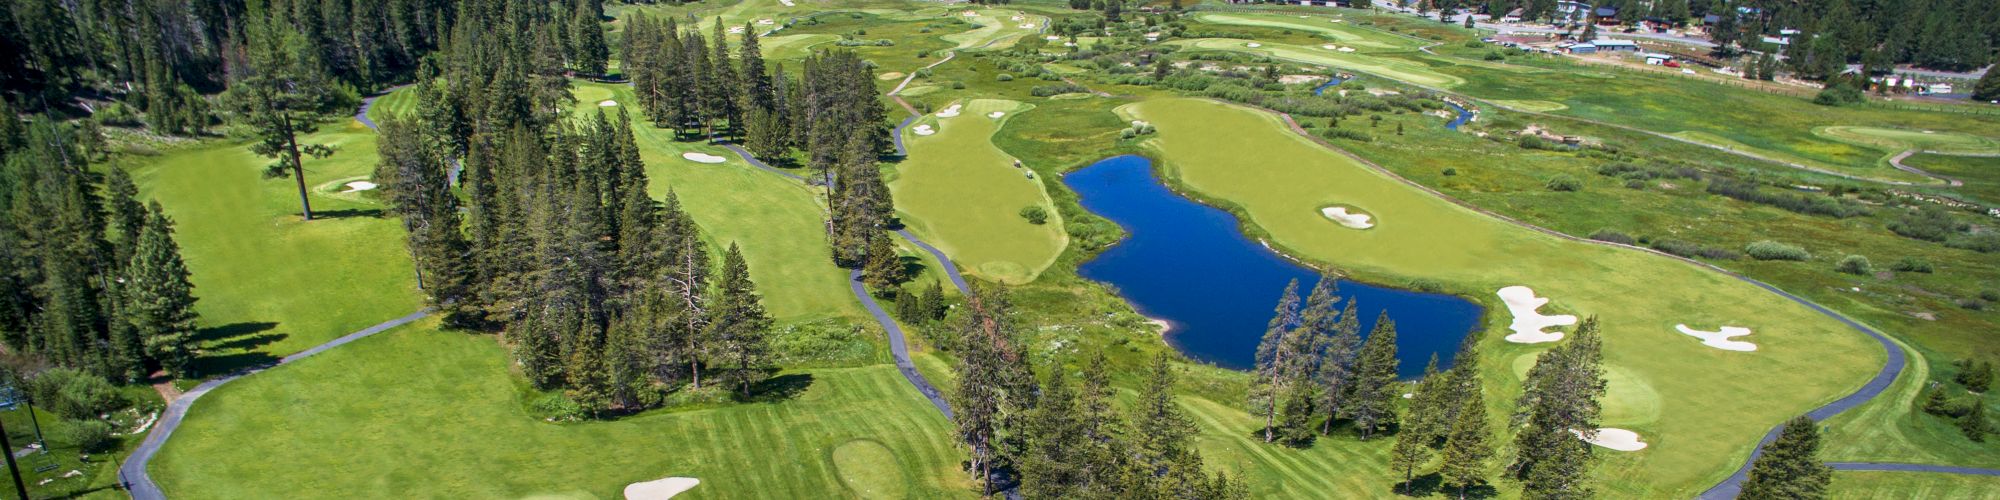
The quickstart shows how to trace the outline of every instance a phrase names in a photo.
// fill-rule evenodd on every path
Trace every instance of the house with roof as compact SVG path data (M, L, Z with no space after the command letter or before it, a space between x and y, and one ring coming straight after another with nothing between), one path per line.
M1515 8L1500 17L1499 22L1506 23L1517 23L1521 21L1521 17L1524 12L1524 8Z
M1615 7L1597 7L1593 12L1597 24L1602 25L1615 25L1619 24L1618 16L1619 10Z
M1593 9L1590 4L1572 0L1559 0L1552 16L1554 25L1581 24L1587 21Z
M1639 52L1640 48L1636 42L1630 40L1614 39L1599 39L1591 42L1596 46L1597 50L1605 52Z

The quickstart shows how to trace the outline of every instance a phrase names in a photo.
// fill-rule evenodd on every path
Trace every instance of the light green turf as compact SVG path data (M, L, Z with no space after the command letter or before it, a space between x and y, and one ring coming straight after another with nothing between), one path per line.
M1197 21L1213 24L1266 27L1310 32L1332 40L1338 44L1371 49L1414 49L1422 44L1415 40L1378 31L1359 28L1351 25L1351 21L1342 19L1339 23L1332 22L1335 18L1317 16L1245 13L1203 12L1192 16Z
M867 439L856 439L837 446L832 453L832 460L843 483L849 493L864 499L898 499L907 498L906 480L897 466L895 453L888 447L876 441Z
M772 61L796 61L804 59L812 53L816 46L837 40L837 36L829 34L812 34L802 33L773 36L759 40L760 49L767 60Z
M1406 185L1290 132L1274 115L1206 100L1156 99L1118 108L1122 116L1153 122L1160 134L1144 144L1163 160L1166 174L1196 194L1233 203L1273 245L1296 255L1371 276L1437 280L1452 289L1478 291L1473 298L1488 305L1490 331L1482 347L1488 359L1509 360L1547 347L1504 343L1500 327L1511 319L1492 294L1504 286L1525 285L1553 301L1543 310L1599 316L1605 326L1607 368L1628 386L1645 385L1651 391L1617 390L1607 405L1616 409L1603 424L1635 430L1653 446L1636 453L1605 453L1595 472L1610 497L1675 497L1692 495L1733 471L1769 427L1860 387L1883 361L1884 353L1865 336L1807 308L1720 273L1651 254L1559 239L1476 213ZM1708 329L1723 324L1753 328L1760 351L1749 353L1715 350L1673 330L1678 322ZM1317 207L1344 202L1380 216L1383 223L1368 231L1345 230L1317 213ZM1510 362L1486 363L1488 387L1519 387ZM1512 390L1498 390L1492 399L1511 402ZM1616 400L1657 397L1658 402Z
M1796 164L1800 164L1870 180L1918 183L1934 183L1932 179L1915 174L1887 167L1885 162L1881 168L1856 169L1808 158L1781 150L1751 146L1720 135L1704 131L1687 130L1668 134L1698 143L1722 147L1727 150L1748 152L1764 158ZM1812 146L1825 145L1834 148L1853 148L1858 147L1842 143L1823 142ZM1872 146L1867 150L1875 150ZM1795 147L1808 147L1803 145Z
M1933 378L1924 354L1906 349L1910 356L1904 370L1883 394L1861 406L1828 419L1822 423L1828 437L1820 457L1832 461L1865 461L1938 464L1984 467L2000 467L2000 453L1995 453L1995 443L1976 443L1966 439L1956 425L1956 421L1924 413L1918 406L1925 384L1920 382Z
M157 199L177 223L177 240L192 273L204 347L197 368L209 375L266 362L374 324L407 314L424 306L413 282L413 267L403 247L403 231L398 221L384 215L372 192L338 194L339 183L366 178L378 162L374 134L352 119L326 123L321 132L304 138L304 142L334 146L336 152L331 158L306 160L306 176L318 220L301 222L296 187L290 178L264 180L260 173L272 160L254 155L241 143L222 143L173 151L131 168L143 198Z
M1532 100L1493 100L1492 102L1505 106L1518 109L1535 112L1549 112L1562 110L1567 108L1567 105L1550 101Z
M1015 159L995 147L989 139L1012 115L1030 110L1030 106L1007 100L977 99L964 104L958 117L940 118L933 114L921 122L935 127L939 132L926 137L906 129L904 138L910 157L896 167L897 176L890 186L905 224L931 244L941 249L967 272L1004 283L1018 284L1031 281L1052 263L1067 243L1062 220L1045 190L1044 179L1026 177L1029 170L1015 167ZM1033 225L1018 214L1027 206L1040 206L1050 215L1046 224ZM1006 113L998 120L988 117L992 112Z
M837 498L845 486L834 455L841 444L866 439L884 448L869 459L871 477L886 482L899 475L906 490L922 498L969 498L971 490L957 467L962 453L950 443L950 424L889 365L783 372L780 377L810 384L791 399L773 403L745 403L710 409L648 414L611 421L561 424L543 422L528 414L508 352L490 336L438 331L425 325L395 330L224 386L205 397L154 461L150 470L169 496L184 498L514 498L551 495L575 498L620 498L624 485L671 476L693 477L702 481L687 498Z
M1812 132L1816 135L1846 142L1898 152L1905 149L1915 149L1950 154L1991 154L2000 153L2000 139L1947 131L1941 132L1859 126L1824 126L1812 128Z
M1348 52L1274 42L1252 41L1218 38L1172 40L1164 43L1194 49L1218 50L1260 55L1293 62L1319 65L1371 74L1433 87L1452 87L1466 82L1463 78L1436 71L1425 65L1404 59L1373 56L1357 52ZM1250 43L1257 43L1259 47L1249 47Z
M1040 15L1029 14L1016 10L978 9L972 10L977 16L964 16L962 11L954 11L951 15L980 26L971 30L942 36L944 40L958 44L954 48L958 50L975 49L999 49L1009 47L1024 37L1038 33L1048 18ZM1018 15L1021 19L1015 20Z
M1853 472L1842 471L1834 473L1832 483L1829 488L1830 498L1837 499L1870 500L1899 498L1916 499L1991 500L2000 498L2000 477L1935 473L1897 472Z
M816 190L749 165L729 150L699 142L674 142L671 131L654 128L635 116L635 136L642 149L654 197L663 197L671 188L717 248L733 242L740 244L767 308L781 319L835 315L860 317L859 306L848 291L848 272L833 265L823 226L824 212ZM609 98L623 104L636 104L629 87L579 82L573 87L580 109L595 109L596 102ZM696 163L680 157L684 152L701 152L728 158L721 164Z

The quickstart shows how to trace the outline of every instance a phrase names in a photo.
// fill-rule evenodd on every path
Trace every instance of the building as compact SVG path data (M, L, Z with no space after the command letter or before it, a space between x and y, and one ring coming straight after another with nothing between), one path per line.
M1559 25L1572 24L1582 24L1586 22L1593 8L1590 4L1571 0L1559 0L1557 4L1555 11L1552 17L1553 24Z
M1597 50L1607 52L1639 52L1639 47L1637 43L1629 40L1613 39L1599 39L1591 42L1596 46Z
M1637 55L1641 58L1649 65L1662 65L1674 61L1674 56L1666 54L1652 53L1646 53L1642 52Z
M1592 43L1585 42L1583 43L1566 43L1558 45L1558 48L1572 54L1593 54L1599 51L1598 46Z
M1521 21L1521 17L1525 10L1521 8L1516 8L1503 15L1498 22L1505 23L1517 23Z
M1619 23L1618 18L1618 9L1614 7L1605 7L1595 8L1594 13L1597 23L1601 25L1615 25Z

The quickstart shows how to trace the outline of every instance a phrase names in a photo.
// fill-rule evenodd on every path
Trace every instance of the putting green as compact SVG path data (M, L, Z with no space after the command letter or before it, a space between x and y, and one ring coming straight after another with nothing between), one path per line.
M1895 152L1883 153L1873 166L1866 168L1859 168L1819 161L1802 156L1774 149L1754 146L1709 132L1688 130L1673 133L1669 135L1698 143L1720 147L1726 150L1746 152L1769 159L1814 167L1868 180L1918 183L1937 183L1934 179L1892 168L1885 160ZM1880 153L1878 149L1871 147L1865 148L1848 143L1819 141L1813 144L1792 146L1798 150L1808 152L1821 152L1838 151L1842 153L1859 153L1865 151Z
M512 357L492 336L439 331L424 323L370 337L308 359L228 384L203 398L153 462L150 471L170 497L199 498L518 498L550 494L615 499L626 484L669 476L698 477L702 484L690 493L703 498L824 498L839 495L850 479L871 476L897 484L919 498L970 498L973 493L957 466L963 454L950 442L951 424L906 383L893 365L781 372L776 380L795 395L769 402L733 404L707 409L649 413L608 421L550 424L527 413L532 402L511 373ZM882 448L861 456L868 470L844 471L839 446L861 440Z
M1821 126L1812 129L1812 134L1839 141L1898 152L1909 149L1916 149L1945 154L1989 154L2000 153L2000 139L1948 131L1926 131L1858 126Z
M963 32L945 35L939 38L958 44L953 49L958 50L991 48L996 49L1010 47L1021 38L1038 33L1048 18L1044 16L1029 14L1022 11L989 9L967 10L976 16L965 16L962 11L951 14L978 27Z
M990 138L1011 116L1033 108L1016 101L980 99L963 104L957 116L942 118L931 115L922 122L939 130L935 135L921 136L912 131L904 136L909 158L896 167L896 177L890 186L905 225L974 274L1003 283L1016 284L1030 282L1054 260L1068 242L1062 221L1046 191L1042 179L1027 177L1028 169L1015 167L1016 160L990 143ZM1019 212L1029 206L1041 207L1048 215L1046 224L1031 224ZM988 114L1003 113L997 120Z
M1200 13L1191 17L1200 22L1214 24L1264 27L1306 31L1330 39L1341 45L1350 45L1360 48L1389 49L1414 49L1422 44L1416 40L1352 26L1348 22L1334 23L1332 18L1318 16L1236 13Z
M789 34L768 37L759 39L760 49L768 61L794 61L801 60L812 54L815 47L821 44L837 40L838 36L830 34Z
M895 453L880 442L868 439L857 439L840 445L832 451L832 460L847 491L862 499L898 499L907 498L907 486L898 466Z
M1249 41L1239 39L1203 38L1172 40L1164 43L1195 49L1221 50L1258 55L1294 62L1327 66L1346 70L1350 70L1427 86L1443 88L1456 86L1466 82L1463 78L1438 72L1423 64L1404 59L1379 57L1353 52L1342 52L1316 47L1308 47L1281 43ZM1260 46L1249 47L1254 43Z
M1860 387L1886 356L1868 337L1806 307L1710 269L1648 253L1561 239L1483 215L1408 185L1289 131L1276 115L1200 99L1154 99L1118 108L1121 117L1151 121L1160 132L1144 143L1162 163L1162 171L1189 191L1233 204L1279 248L1308 259L1335 264L1364 276L1436 280L1488 304L1488 323L1496 329L1510 320L1492 293L1505 286L1527 285L1562 309L1600 317L1605 329L1605 363L1619 389L1605 404L1615 410L1609 417L1643 423L1628 426L1654 444L1643 452L1606 454L1595 475L1620 496L1690 496L1735 470L1769 427ZM1676 323L1750 326L1760 350L1750 353L1715 350L1673 330ZM1363 206L1389 223L1368 231L1329 231L1317 208L1337 202ZM1511 360L1547 347L1511 344L1492 333L1481 346L1491 359ZM1485 378L1497 387L1517 387L1510 362L1487 363ZM1489 396L1500 405L1496 414L1506 415L1515 391L1499 390Z

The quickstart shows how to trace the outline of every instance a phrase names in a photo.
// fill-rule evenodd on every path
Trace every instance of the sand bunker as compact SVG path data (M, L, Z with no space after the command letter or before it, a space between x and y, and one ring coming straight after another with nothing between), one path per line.
M1329 50L1337 50L1339 46L1331 44L1326 44L1321 46L1322 49Z
M1005 115L1005 112L995 111L987 115L989 118L996 119L1000 118Z
M756 21L756 24L763 25L771 25L776 22L772 19L760 19Z
M1351 47L1339 47L1336 51L1343 52L1355 52L1355 49Z
M624 497L628 500L664 500L689 490L698 485L700 481L696 478L680 477L668 477L663 479L629 484L624 490Z
M1029 23L1024 23L1016 25L1018 28L1025 29L1035 29L1036 25Z
M795 6L794 0L778 0L783 6L791 7Z
M1261 47L1261 43L1251 42L1250 43L1246 43L1245 47L1256 48Z
M1336 206L1321 209L1321 213L1326 217L1346 227L1356 229L1365 229L1372 228L1374 224L1370 215L1358 213L1349 213L1349 208Z
M1024 17L1020 15L1015 15L1010 17L1010 20L1016 21L1020 21L1024 19Z
M943 118L954 117L959 115L963 105L957 104L953 104L935 113L938 117Z
M722 163L727 160L724 157L697 152L688 152L681 155L686 160L702 163L711 164Z
M1638 434L1629 430L1614 428L1599 428L1593 437L1586 437L1583 432L1572 429L1570 432L1587 442L1600 447L1618 451L1637 451L1645 448L1649 445L1641 441Z
M1043 37L1046 41L1056 41L1061 40L1060 36L1051 35Z
M1503 338L1507 341L1517 343L1541 343L1558 341L1565 335L1560 332L1547 332L1543 329L1552 326L1563 326L1576 324L1577 316L1569 315L1544 316L1536 310L1548 303L1550 299L1537 297L1531 288L1517 285L1500 289L1496 294L1501 298L1514 318L1509 328L1515 332Z
M1722 326L1719 331L1709 331L1695 330L1684 324L1677 324L1676 329L1681 333L1702 339L1702 344L1715 348L1734 351L1748 352L1757 350L1757 346L1753 343L1744 341L1730 340L1730 337L1750 335L1752 330L1744 327Z
M597 106L604 107L614 107L619 104L614 100L605 100L599 102Z
M353 181L353 182L344 183L347 188L344 192L349 192L364 191L376 189L379 186L375 183L367 181Z
M936 132L931 125L918 125L912 128L913 132L920 136L927 136L935 134Z
M731 34L740 34L746 31L745 27L738 26L734 27L728 28L727 32Z

